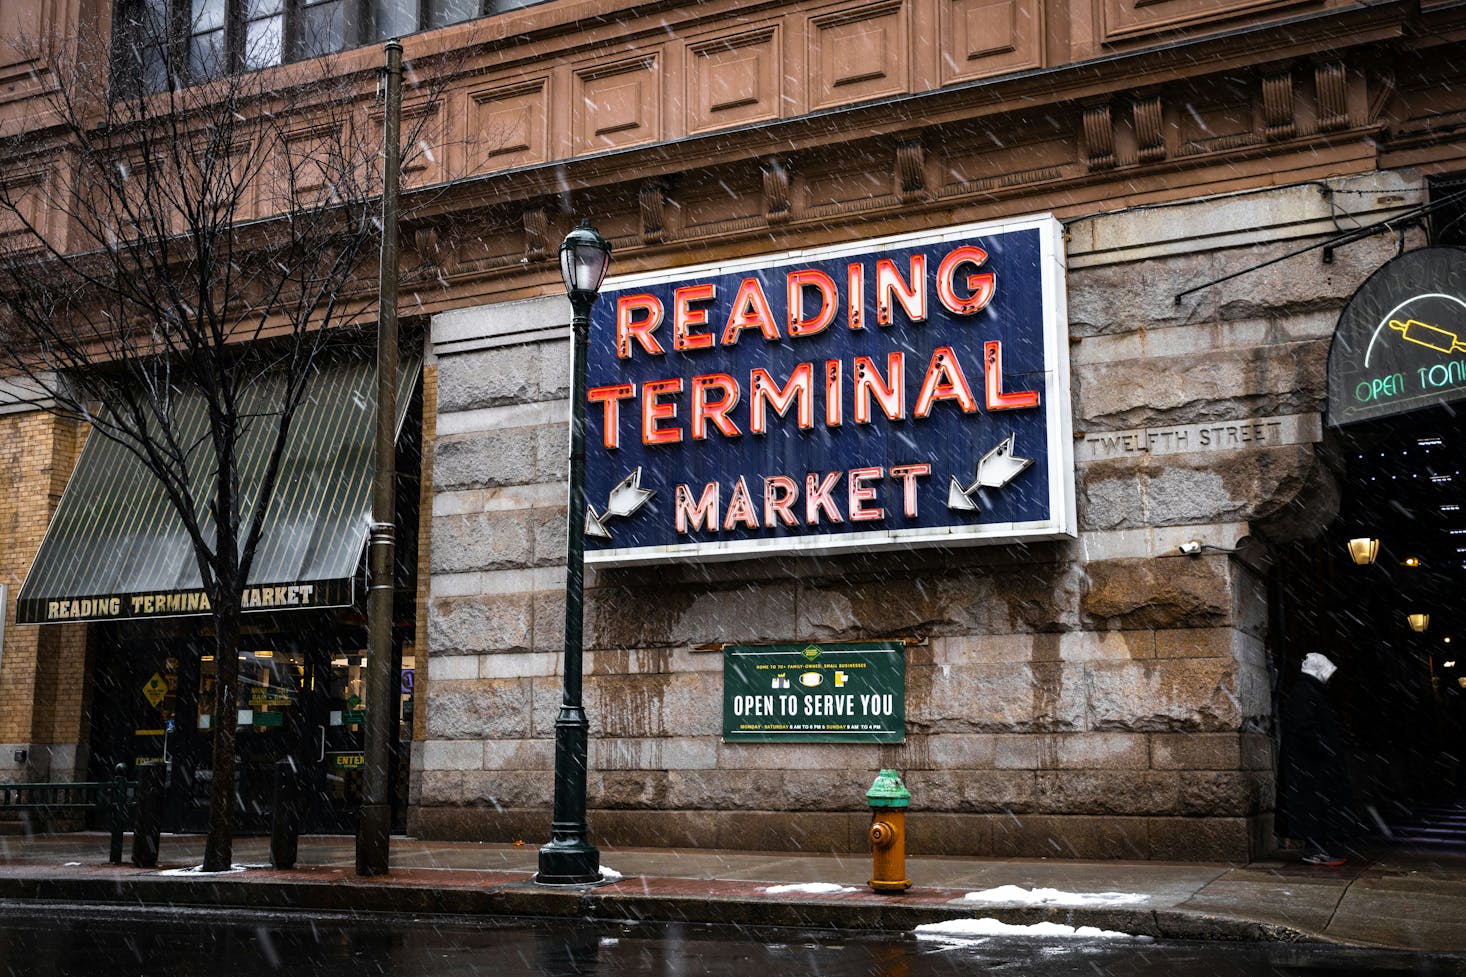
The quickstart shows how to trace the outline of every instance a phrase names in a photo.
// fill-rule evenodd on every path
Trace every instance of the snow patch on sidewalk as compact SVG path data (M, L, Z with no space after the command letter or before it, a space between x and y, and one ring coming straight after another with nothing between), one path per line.
M1077 927L1053 922L1040 922L1026 925L1008 924L992 918L954 920L918 925L914 931L918 939L961 940L1016 936L1048 938L1115 939L1149 940L1150 937L1130 934L1088 926Z
M964 900L975 902L1024 905L1093 906L1117 906L1132 905L1148 901L1149 895L1118 892L1076 893L1050 888L1025 889L1016 885L1005 885L1000 887L964 894Z
M844 886L834 883L808 882L804 883L781 884L764 887L760 890L772 894L800 893L811 894L831 894L851 892L857 891L855 887Z
M623 874L602 864L598 869L602 877L602 882L613 882L618 881L624 878Z
M244 873L250 866L236 863L231 865L229 869L218 872L205 872L202 865L185 868L178 868L159 871L157 874L163 876L182 876L203 874L210 875Z

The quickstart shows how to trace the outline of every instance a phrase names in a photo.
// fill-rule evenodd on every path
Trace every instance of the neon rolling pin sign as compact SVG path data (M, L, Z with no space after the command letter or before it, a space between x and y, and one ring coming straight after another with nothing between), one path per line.
M1466 345L1456 333L1413 319L1403 321L1392 319L1387 323L1390 329L1400 333L1403 340L1447 355L1457 352L1466 352Z

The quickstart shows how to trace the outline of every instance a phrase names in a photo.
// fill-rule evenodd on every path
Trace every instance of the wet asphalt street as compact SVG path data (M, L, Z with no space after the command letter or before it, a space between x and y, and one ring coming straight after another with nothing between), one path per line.
M708 975L712 977L938 977L980 974L1026 977L1260 977L1271 975L1466 975L1462 961L1407 953L1282 944L1185 944L1130 941L994 940L955 943L863 933L640 924L586 924L520 919L359 919L213 911L174 912L0 905L0 975L7 977L258 977L284 974L293 977L450 977L579 977L583 975Z

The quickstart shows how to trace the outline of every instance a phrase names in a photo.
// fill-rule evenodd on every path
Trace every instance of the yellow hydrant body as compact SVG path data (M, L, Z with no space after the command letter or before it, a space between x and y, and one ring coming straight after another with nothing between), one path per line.
M903 892L911 887L911 883L905 876L905 810L909 805L910 795L901 780L900 774L896 770L882 769L866 796L872 812L872 820L869 836L872 845L873 875L868 884L877 892Z

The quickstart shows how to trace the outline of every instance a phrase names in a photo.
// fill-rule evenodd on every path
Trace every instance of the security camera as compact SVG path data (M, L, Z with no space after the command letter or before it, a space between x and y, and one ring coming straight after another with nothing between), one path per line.
M1201 553L1203 546L1202 542L1198 540L1189 540L1180 544L1178 548L1179 552L1183 555L1196 556Z

